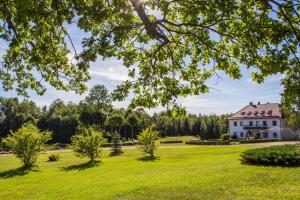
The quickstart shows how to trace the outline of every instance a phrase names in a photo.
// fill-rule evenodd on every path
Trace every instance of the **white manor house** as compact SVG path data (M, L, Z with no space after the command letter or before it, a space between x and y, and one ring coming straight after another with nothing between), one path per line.
M231 138L240 139L248 139L253 137L257 139L299 139L299 134L292 131L287 127L284 116L280 109L280 105L277 103L271 103L261 104L259 101L256 105L250 102L250 104L234 114L229 118L229 131Z

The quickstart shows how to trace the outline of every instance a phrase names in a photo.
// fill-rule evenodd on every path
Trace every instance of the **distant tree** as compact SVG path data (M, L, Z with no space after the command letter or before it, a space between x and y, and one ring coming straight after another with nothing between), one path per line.
M139 120L136 114L134 112L132 113L131 113L127 116L126 121L126 122L131 128L131 137L132 141L134 140L134 136L133 131L134 131L134 127L138 125L139 121Z
M140 145L140 149L144 152L148 154L152 157L154 157L154 153L157 148L156 140L159 138L159 132L155 130L154 131L154 126L150 126L150 127L144 129L138 136L138 140Z
M114 131L118 130L118 133L121 134L121 128L124 123L124 117L122 115L118 114L114 114L110 116L109 116L106 121L105 124L112 129L112 132L116 132Z
M21 127L23 124L27 123L31 123L35 124L39 118L41 113L41 111L39 107L32 101L26 100L21 101L21 102L16 98L0 98L0 131L3 136L6 136L11 130L14 131Z
M90 91L88 95L85 99L85 101L89 104L96 106L99 109L104 109L111 105L112 100L109 92L105 86L100 84L93 86L93 87Z
M93 162L94 162L96 158L100 157L101 148L102 146L106 141L101 132L91 128L86 128L88 129L83 129L77 134L73 136L72 135L71 142L72 140L71 146L76 155L82 157L88 157L92 163Z
M15 132L13 132L7 137L2 141L5 147L7 148L15 154L17 158L19 158L23 163L23 167L28 168L32 167L35 163L36 163L38 154L39 154L47 149L46 146L46 142L48 142L51 138L51 132L47 131L41 132L35 125L31 124L28 124L24 125L19 129Z
M201 138L207 139L207 133L208 131L206 122L203 118L201 121L201 130L200 134Z

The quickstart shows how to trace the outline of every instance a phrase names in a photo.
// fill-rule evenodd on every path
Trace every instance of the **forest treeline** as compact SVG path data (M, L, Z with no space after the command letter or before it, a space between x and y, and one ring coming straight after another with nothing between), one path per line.
M39 107L35 102L26 99L21 101L17 98L0 98L0 137L5 137L10 131L14 131L21 127L24 123L31 123L35 124L42 130L50 130L53 134L53 142L69 143L71 136L75 134L80 127L93 127L101 130L107 134L114 131L119 132L122 138L130 139L135 137L144 128L154 123L157 129L160 133L160 137L170 136L193 135L198 135L204 139L214 139L219 138L221 134L227 132L227 121L228 115L200 115L189 114L185 117L177 118L173 117L167 112L154 113L151 117L144 109L140 108L131 111L123 108L113 108L111 97L104 85L96 85L90 91L87 97L83 100L76 104L72 102L66 103L59 99L55 100L50 106Z

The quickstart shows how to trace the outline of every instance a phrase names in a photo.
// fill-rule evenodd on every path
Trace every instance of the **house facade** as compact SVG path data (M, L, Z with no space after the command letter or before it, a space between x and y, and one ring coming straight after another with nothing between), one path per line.
M256 138L259 139L299 139L297 138L285 138L288 136L285 134L286 126L285 119L283 115L280 110L280 105L277 103L271 103L261 104L259 101L256 105L251 102L247 106L242 109L234 114L229 118L229 131L231 138L242 139ZM294 137L293 135L288 137Z

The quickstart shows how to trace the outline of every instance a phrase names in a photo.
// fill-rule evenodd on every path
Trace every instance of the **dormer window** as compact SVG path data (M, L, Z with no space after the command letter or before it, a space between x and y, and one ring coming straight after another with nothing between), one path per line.
M241 112L241 115L245 115L245 112Z
M258 111L256 111L255 110L254 115L257 115L258 113Z
M247 115L251 115L252 112L250 110L247 114Z
M272 114L272 110L268 110L267 113L267 114L271 115Z
M261 111L260 114L263 115L265 114L265 111Z

